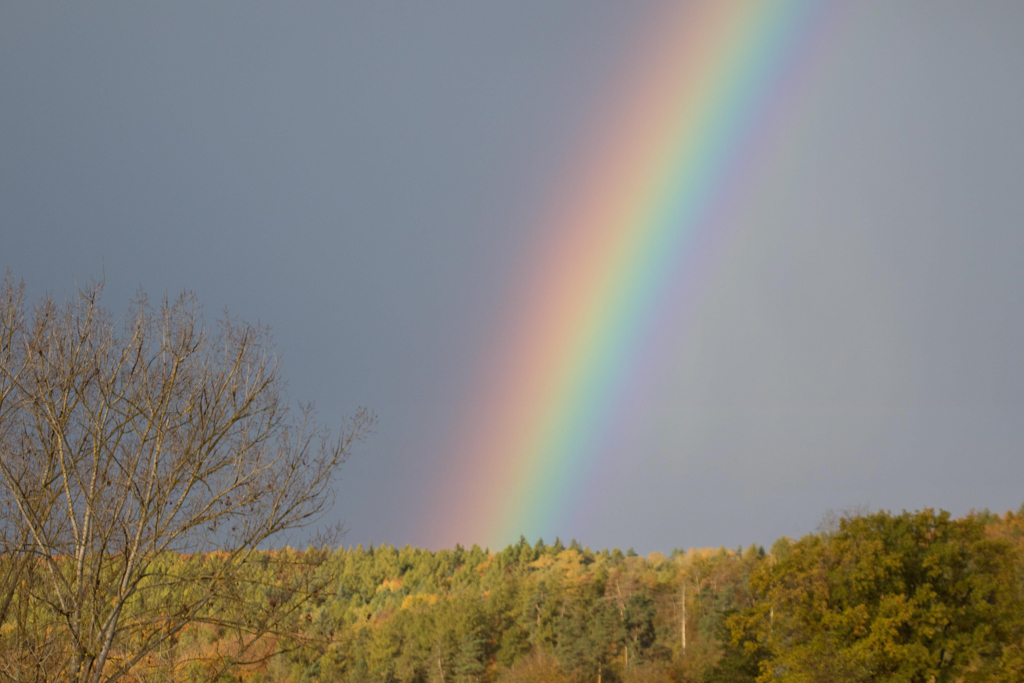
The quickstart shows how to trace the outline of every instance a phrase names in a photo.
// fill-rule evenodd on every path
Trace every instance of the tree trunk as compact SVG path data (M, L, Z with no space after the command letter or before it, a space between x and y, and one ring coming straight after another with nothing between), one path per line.
M687 646L686 635L686 582L684 577L682 581L681 598L682 611L681 620L681 643L682 651L685 652Z

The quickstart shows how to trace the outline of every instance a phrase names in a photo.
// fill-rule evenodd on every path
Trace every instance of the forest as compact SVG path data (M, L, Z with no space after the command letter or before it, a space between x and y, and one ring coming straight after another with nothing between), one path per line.
M250 553L230 590L222 590L191 623L134 666L126 680L215 680L253 683L360 682L482 683L828 681L1024 681L1024 506L1001 515L981 512L958 518L936 511L858 514L835 518L800 540L781 538L767 550L761 547L675 550L667 555L590 549L575 542L520 541L499 551L459 547L435 551L393 546L262 550ZM60 631L59 620L40 610L27 579L0 631L0 654L6 675L15 671L13 638ZM178 574L213 575L223 556L210 554L163 556L147 582ZM108 662L113 667L131 648L130 637ZM126 609L142 613L147 590Z

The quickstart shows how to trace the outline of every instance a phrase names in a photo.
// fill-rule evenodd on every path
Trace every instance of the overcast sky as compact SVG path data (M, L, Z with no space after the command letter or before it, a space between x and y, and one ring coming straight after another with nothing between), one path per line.
M333 516L349 523L348 543L437 544L423 518L468 394L474 367L526 253L539 211L570 166L580 131L595 114L616 70L636 47L657 3L519 0L515 2L205 3L4 2L0 7L0 265L26 281L32 297L49 290L61 297L105 272L107 306L121 311L139 287L154 295L195 290L213 318L223 309L272 326L293 398L314 401L328 423L364 404L378 412L379 429L344 468ZM591 545L668 551L675 547L760 543L812 531L829 508L1018 508L1024 497L1024 2L866 2L842 5L812 52L760 153L760 167L692 299L665 313L678 316L655 378L624 417L632 448L593 479L586 497L603 501L559 534ZM453 496L473 481L451 482Z

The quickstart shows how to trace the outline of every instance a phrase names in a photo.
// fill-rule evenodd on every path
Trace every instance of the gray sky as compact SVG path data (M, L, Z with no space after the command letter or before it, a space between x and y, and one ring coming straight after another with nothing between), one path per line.
M314 400L328 422L364 403L380 415L379 431L345 467L334 516L349 522L348 542L435 543L422 521L470 386L474 366L524 255L541 206L570 166L578 131L591 120L612 75L634 47L654 5L576 0L556 2L511 3L90 3L6 2L0 5L0 266L25 279L32 294L65 292L105 271L108 305L120 311L140 285L152 295L194 289L213 318L222 308L272 326L293 397ZM602 501L558 533L596 547L633 545L638 551L757 542L811 531L828 508L1017 508L1024 500L1024 6L1017 2L853 2L840 9L763 146L761 168L692 300L665 312L678 317L658 373L625 417L632 447L591 482L588 497ZM453 496L474 482L451 482Z

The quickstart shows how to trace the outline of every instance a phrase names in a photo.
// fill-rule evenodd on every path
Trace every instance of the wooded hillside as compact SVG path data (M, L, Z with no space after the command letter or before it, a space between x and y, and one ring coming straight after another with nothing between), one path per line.
M781 539L770 548L675 550L670 555L591 550L576 543L519 542L499 552L463 547L434 551L386 546L330 551L288 549L255 553L246 562L246 579L225 591L200 619L135 669L136 680L234 680L256 682L357 681L431 682L624 681L1024 681L1024 564L1021 560L1024 508L1001 516L982 512L959 519L931 511L875 514L838 519L826 530L797 540ZM30 586L24 588L0 633L0 644L27 628L59 630L59 623L42 623ZM161 570L165 573L214 571L220 556L165 556ZM266 634L266 617L281 626Z

